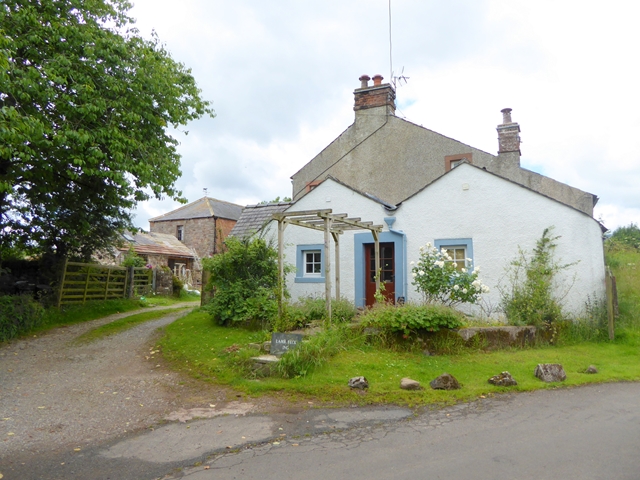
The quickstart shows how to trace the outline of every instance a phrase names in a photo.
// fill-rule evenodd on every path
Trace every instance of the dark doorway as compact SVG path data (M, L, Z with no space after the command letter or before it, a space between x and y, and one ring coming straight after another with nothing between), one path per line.
M380 278L381 287L384 287L382 292L387 302L395 303L395 272L394 249L394 242L380 243L380 265L381 269ZM375 244L365 244L365 284L366 306L372 306L375 302L375 293L376 289L375 272Z

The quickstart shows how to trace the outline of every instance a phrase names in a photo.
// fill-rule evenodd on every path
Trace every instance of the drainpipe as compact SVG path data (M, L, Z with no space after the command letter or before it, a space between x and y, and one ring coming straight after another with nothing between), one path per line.
M391 227L395 223L396 217L385 217L384 220L388 226L389 232L398 235L402 237L403 246L402 253L402 262L404 273L402 281L403 281L403 290L405 302L405 304L408 300L408 276L407 249L407 238L406 233L400 230L396 230Z

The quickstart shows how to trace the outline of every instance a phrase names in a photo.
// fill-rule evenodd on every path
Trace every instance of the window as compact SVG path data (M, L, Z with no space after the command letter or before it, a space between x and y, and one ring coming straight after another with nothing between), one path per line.
M313 244L311 245L298 245L296 257L296 272L295 283L323 283L325 278L324 259L324 244Z
M307 193L316 188L323 181L319 180L313 180L315 181L308 182L306 185L305 189L306 193Z
M467 267L466 256L466 247L462 246L451 246L449 247L445 247L447 253L451 258L451 260L448 260L456 265L456 269L460 270Z
M305 269L304 276L314 275L321 276L321 255L320 251L304 251L304 261Z
M179 241L183 241L184 239L184 226L182 225L178 225L176 231L176 236Z
M473 250L472 239L468 238L463 238L459 239L436 239L434 242L434 246L439 250L445 250L451 258L451 262L455 263L456 269L461 270L462 268L473 269Z
M473 163L472 160L472 153L467 153L463 154L451 155L445 156L445 172L447 172L459 165L465 160L469 163Z

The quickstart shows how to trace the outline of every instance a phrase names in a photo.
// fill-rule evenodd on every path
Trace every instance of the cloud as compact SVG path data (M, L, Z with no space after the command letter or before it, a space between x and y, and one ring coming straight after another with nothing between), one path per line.
M627 2L615 0L606 3L540 0L457 0L449 2L392 0L391 19L394 73L409 78L397 88L398 114L411 121L491 153L497 153L496 125L502 122L500 110L509 106L522 129L523 166L600 196L599 211L613 226L640 220L638 200L634 187L640 179L638 164L640 117L640 71L633 62L640 36ZM183 175L177 185L191 201L197 199L207 187L210 196L243 204L290 195L290 177L353 122L353 93L360 75L380 73L390 79L388 3L358 0L321 2L237 0L189 0L178 3L168 0L137 0L132 13L143 36L155 28L174 58L191 68L205 98L212 100L218 117L192 122L188 137L180 137ZM139 207L137 221L144 226L148 214L173 208L174 203L153 201Z

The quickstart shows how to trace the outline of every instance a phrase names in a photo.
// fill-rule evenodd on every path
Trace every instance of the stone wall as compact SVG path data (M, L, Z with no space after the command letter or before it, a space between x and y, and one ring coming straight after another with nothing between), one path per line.
M215 224L214 218L200 218L198 219L186 219L152 222L150 224L150 231L156 233L160 233L172 235L177 237L177 226L183 226L183 237L182 242L189 247L195 250L200 258L210 256L213 252L213 244Z
M167 268L156 268L155 271L156 278L155 293L159 295L164 295L169 296L173 294L173 275L171 271Z
M195 250L197 254L200 258L208 257L220 251L224 240L235 224L236 220L210 217L206 218L187 219L150 222L150 231L156 233L160 233L172 235L177 237L177 226L183 226L183 238L182 242L187 246Z

